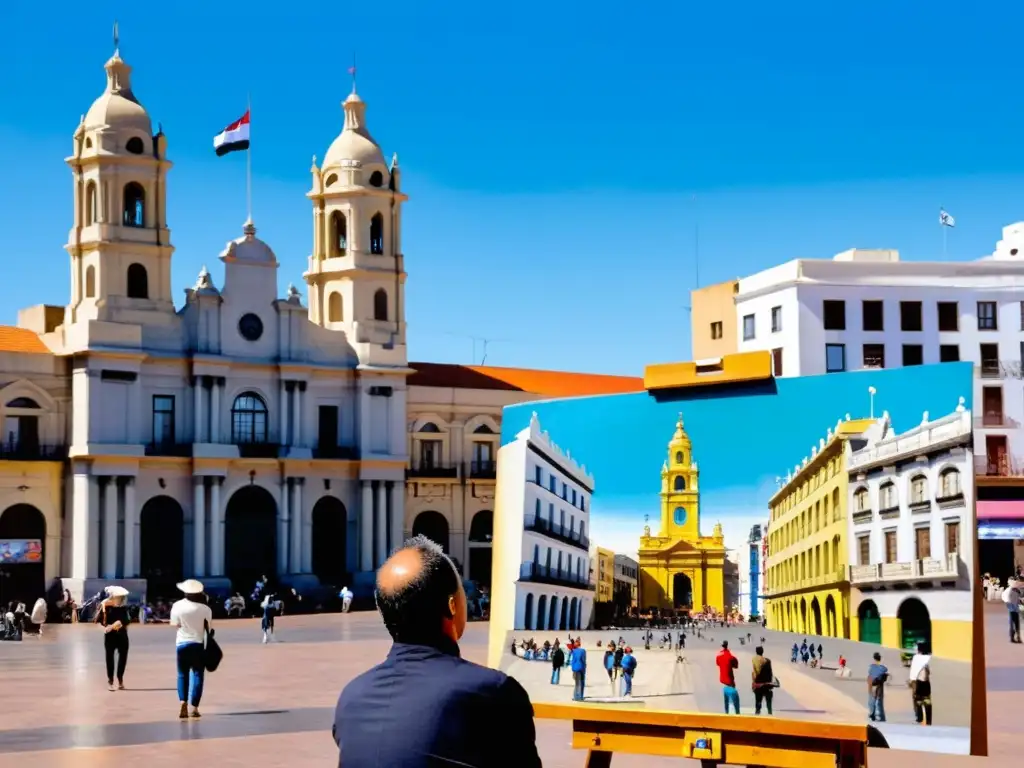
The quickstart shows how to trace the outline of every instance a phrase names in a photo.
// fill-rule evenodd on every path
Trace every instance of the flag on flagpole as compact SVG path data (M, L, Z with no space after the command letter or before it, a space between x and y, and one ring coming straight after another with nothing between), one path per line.
M939 222L941 226L953 228L955 227L955 221L954 217L949 214L944 210L940 209L940 213Z
M217 155L221 156L236 151L248 150L250 145L250 113L248 109L243 116L229 125L214 138L214 147Z

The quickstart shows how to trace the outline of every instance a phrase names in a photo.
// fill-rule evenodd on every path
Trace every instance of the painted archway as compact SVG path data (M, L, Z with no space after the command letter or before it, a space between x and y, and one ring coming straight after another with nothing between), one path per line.
M823 634L822 627L822 613L820 604L818 598L814 597L811 602L811 616L812 622L810 632L815 635L820 636Z
M673 604L676 609L683 608L690 608L692 605L692 582L689 576L683 573L676 573L673 577Z
M901 603L897 612L900 628L900 645L903 650L916 651L919 644L926 644L925 653L931 653L931 623L929 611L923 602L917 598L911 597L906 599Z
M348 575L346 556L347 552L347 510L340 500L332 496L323 496L314 505L311 515L311 526L312 570L321 583L338 587L344 586Z
M154 599L160 597L171 598L177 596L176 584L185 577L184 558L184 513L180 504L170 496L160 495L148 499L140 511L139 524L139 576L147 580L147 598Z
M259 485L248 485L240 488L229 499L225 513L224 531L225 553L224 566L225 574L232 582L233 587L245 593L252 588L257 580L264 575L272 579L277 576L277 505L272 495Z
M858 607L859 642L881 644L882 638L880 613L874 600L863 600Z
M570 608L569 612L570 616L570 622L569 629L576 630L580 629L580 611L582 603L577 600L579 599L574 597L570 603Z
M826 597L825 606L825 614L826 632L828 636L835 637L839 637L836 607L834 597L830 595Z
M561 632L569 628L571 619L569 613L569 597L563 597L561 601L561 605L558 628Z
M449 525L443 514L435 511L425 511L418 514L413 522L412 536L422 535L442 547L445 553L449 553Z
M525 598L524 613L524 621L523 628L526 630L533 630L533 619L534 599L532 593L527 593Z
M468 578L482 586L491 587L492 558L493 520L493 510L480 510L473 515L468 538Z
M38 558L28 562L12 564L13 552L6 552L6 545L0 544L0 589L0 605L5 610L8 602L16 600L30 607L35 600L45 595L46 520L42 512L34 506L27 504L16 504L0 512L0 541L27 540L33 542L31 552L25 552L23 559ZM39 541L38 550L34 549L35 541Z
M549 629L556 629L557 609L557 597L552 597L549 608L549 618L548 625Z
M807 620L807 603L805 598L801 598L799 606L799 619L800 625L798 631L806 634L808 625Z
M548 622L546 627L547 611L547 595L541 595L538 600L537 607L537 615L536 630L541 631L546 629L553 629L552 623ZM552 607L556 599L552 598Z

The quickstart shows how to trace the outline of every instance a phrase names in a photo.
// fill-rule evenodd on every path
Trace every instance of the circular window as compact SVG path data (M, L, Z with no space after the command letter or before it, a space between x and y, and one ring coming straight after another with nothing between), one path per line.
M369 184L374 187L378 187L378 188L383 186L383 174L379 171L374 171L369 178Z
M676 507L673 515L674 525L681 526L685 524L687 517L687 513L685 507Z
M128 152L133 154L140 155L144 153L144 145L142 139L136 137L132 137L127 142L125 147Z
M253 342L257 341L263 335L263 324L260 318L256 314L248 313L241 317L238 324L239 333L247 340Z

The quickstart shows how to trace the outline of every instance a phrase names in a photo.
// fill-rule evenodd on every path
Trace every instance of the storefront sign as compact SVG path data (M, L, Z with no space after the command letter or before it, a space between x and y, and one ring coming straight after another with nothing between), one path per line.
M1024 521L1000 521L984 522L978 525L978 536L979 540L990 540L994 539L1007 540L1013 540L1024 539Z
M29 540L0 540L0 565L32 564L42 562L42 541L35 539Z

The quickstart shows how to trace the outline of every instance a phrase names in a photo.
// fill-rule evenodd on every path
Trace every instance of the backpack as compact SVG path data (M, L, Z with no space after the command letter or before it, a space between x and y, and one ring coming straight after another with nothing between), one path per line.
M637 660L635 656L630 656L628 663L627 670L631 675L634 674L637 667Z

